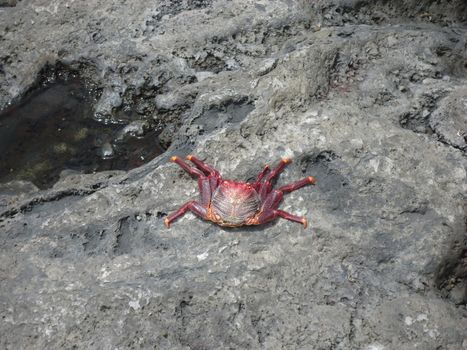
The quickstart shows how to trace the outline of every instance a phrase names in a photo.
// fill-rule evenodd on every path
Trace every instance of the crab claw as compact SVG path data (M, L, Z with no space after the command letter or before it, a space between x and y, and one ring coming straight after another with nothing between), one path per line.
M316 185L316 181L312 176L308 176L307 179L310 184L315 185Z
M168 218L165 218L164 221L164 225L168 228L170 228L170 222Z
M304 229L306 229L308 224L306 219L304 218L303 217L301 221L304 227Z

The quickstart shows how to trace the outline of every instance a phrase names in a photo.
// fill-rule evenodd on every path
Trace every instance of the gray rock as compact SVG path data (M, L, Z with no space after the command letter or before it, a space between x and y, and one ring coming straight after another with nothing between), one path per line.
M275 68L277 64L277 59L273 58L268 58L270 59L265 59L261 64L261 65L258 70L257 74L260 76L267 74Z
M212 77L215 76L215 73L211 72L207 72L201 71L203 72L197 72L195 73L197 80L201 82L202 81L204 80Z
M467 138L467 88L465 85L459 87L451 93L439 103L438 107L430 117L430 126L440 137L442 141L447 143L452 146L460 149L466 152L467 148L466 142Z
M364 2L353 0L283 1L158 1L127 4L106 0L80 3L31 0L0 10L0 107L4 107L37 84L50 78L46 62L59 74L84 78L96 100L95 112L112 122L125 107L159 126L168 152L132 171L64 175L52 189L41 191L29 184L13 183L0 185L0 349L114 349L139 348L184 349L463 349L467 338L466 298L465 139L463 96L467 77L465 58L467 5L461 0L441 4L431 1ZM224 229L188 213L166 230L163 217L198 195L197 183L173 163L166 164L167 157L194 153L219 170L227 178L251 181L263 167L285 156L294 159L277 181L277 187L312 174L318 183L286 195L280 209L309 218L309 228L281 219L262 226ZM196 72L212 72L210 79L200 79Z

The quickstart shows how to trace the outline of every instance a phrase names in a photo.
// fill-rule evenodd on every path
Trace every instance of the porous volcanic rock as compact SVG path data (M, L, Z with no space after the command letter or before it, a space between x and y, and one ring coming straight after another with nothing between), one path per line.
M467 6L464 0L328 1L199 0L134 2L112 0L78 1L25 0L0 2L0 110L55 74L78 74L95 92L95 117L110 121L128 107L159 126L161 142L168 148L163 155L132 171L85 174L65 172L52 189L39 191L34 185L19 181L0 185L0 349L291 349L467 349L467 258L465 196L465 147L467 104ZM263 226L225 229L187 214L166 230L162 220L170 212L198 194L196 182L166 158L194 153L214 166L227 178L249 180L265 165L286 156L294 160L278 180L278 186L312 174L318 183L287 195L280 209L308 217L309 228L281 219Z

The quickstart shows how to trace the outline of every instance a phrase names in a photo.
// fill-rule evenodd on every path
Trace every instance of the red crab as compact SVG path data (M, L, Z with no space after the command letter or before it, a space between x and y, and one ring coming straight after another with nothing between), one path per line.
M282 158L277 166L271 170L267 164L258 175L254 183L237 182L223 179L218 171L191 155L186 158L197 167L192 167L178 157L174 156L170 160L177 164L191 175L197 177L200 195L200 201L189 201L165 218L164 222L167 227L177 218L189 210L204 219L211 221L221 226L232 227L247 225L259 225L270 221L277 217L281 217L291 221L301 223L306 228L308 222L305 218L290 214L277 208L285 192L291 192L307 185L315 185L315 179L310 176L303 179L283 186L278 189L273 189L270 181L279 174L290 161L288 158Z

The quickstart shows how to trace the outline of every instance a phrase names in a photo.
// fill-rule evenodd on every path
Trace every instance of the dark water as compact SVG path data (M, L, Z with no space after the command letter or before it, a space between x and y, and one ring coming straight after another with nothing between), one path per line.
M158 142L156 131L150 131L139 137L128 135L122 136L123 124L104 124L94 120L91 101L83 85L77 80L63 82L56 82L35 92L16 105L0 113L0 182L6 182L17 179L30 181L40 188L50 188L58 179L61 171L67 169L88 173L109 170L128 170L142 165L163 152Z

